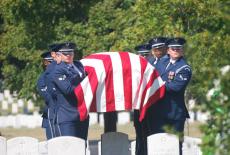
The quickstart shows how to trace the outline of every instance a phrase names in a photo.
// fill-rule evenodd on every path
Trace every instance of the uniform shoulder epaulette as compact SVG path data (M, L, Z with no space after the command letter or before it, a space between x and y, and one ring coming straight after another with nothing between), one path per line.
M190 71L191 73L191 66L190 66L186 64L186 65L181 66L181 67L176 70L175 74L177 74L182 70L184 69Z

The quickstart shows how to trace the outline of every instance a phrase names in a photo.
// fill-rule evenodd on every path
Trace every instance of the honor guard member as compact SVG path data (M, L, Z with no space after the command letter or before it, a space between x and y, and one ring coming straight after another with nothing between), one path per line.
M57 46L59 44L53 44L49 46L49 48L50 54L53 59L53 61L48 65L44 74L44 80L46 88L46 95L50 102L48 108L48 112L49 126L50 126L52 130L52 138L56 137L55 129L54 125L55 115L55 110L56 106L55 99L52 95L52 91L55 91L51 81L52 81L52 73L57 63L60 63L61 60L60 57L57 56L55 50L56 52Z
M158 69L158 64L159 61L165 58L168 58L167 52L167 48L166 44L167 38L163 37L157 37L150 40L149 39L149 44L151 48L151 56L148 57L148 60L150 64ZM148 136L155 133L156 132L158 128L154 122L156 122L158 118L157 114L156 116L156 111L159 110L155 107L157 107L157 103L152 105L148 109L146 115L148 132L147 135Z
M57 104L57 118L56 116L57 129L59 136L73 136L81 138L86 140L88 135L89 119L88 117L85 121L81 122L79 112L77 108L77 101L76 97L74 93L74 88L85 78L86 74L83 66L81 62L79 61L73 61L74 57L75 46L77 46L73 43L68 42L59 45L57 54L61 56L62 63L56 65L53 76L53 82L56 90L55 93Z
M157 133L166 132L165 127L171 127L174 131L180 135L180 154L182 154L182 146L184 126L186 118L189 118L188 110L187 110L184 99L185 90L191 78L192 74L192 69L187 63L184 57L184 51L183 46L187 41L183 38L172 38L167 41L168 51L169 57L160 61L158 66L158 70L162 79L165 83L166 89L165 97L157 105L157 114L158 118L153 123L159 128L153 132Z
M41 54L42 60L43 58L43 64L42 62L44 72L41 74L37 82L37 87L39 94L43 97L45 101L45 105L43 110L42 119L43 117L42 124L42 128L45 128L46 136L48 140L54 137L52 125L52 121L49 116L49 108L53 101L52 101L51 97L48 93L47 86L45 82L45 76L47 68L53 60L53 59L50 52L45 52Z
M139 114L140 116L139 110L134 110L134 124L136 136L136 147L135 154L138 155L147 155L147 128L147 120L145 119L141 121L143 122L139 122ZM137 46L136 45L135 49L139 55L143 56L147 61L150 56L150 54L151 46L148 44L145 44Z
M152 56L148 57L149 64L150 63L155 67L157 63L158 63L161 58L166 57L167 57L166 52L167 54L167 49L166 44L167 38L163 37L158 37L154 38L150 40L149 39L149 44L151 47L151 53L150 55Z
M139 45L134 48L135 50L138 54L139 55L140 55L146 58L150 56L150 54L151 46L148 44L142 44L144 45Z

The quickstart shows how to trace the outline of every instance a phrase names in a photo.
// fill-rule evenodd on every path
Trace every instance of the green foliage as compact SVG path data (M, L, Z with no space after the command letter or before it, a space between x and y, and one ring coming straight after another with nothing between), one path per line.
M202 145L203 147L203 153L206 154L217 154L226 155L228 154L230 150L229 146L230 140L229 132L230 126L230 112L229 114L230 109L229 98L230 94L229 90L230 84L229 85L230 75L230 71L224 75L219 77L220 81L219 85L215 87L215 90L211 98L211 99L207 104L207 106L209 110L210 115L212 116L209 120L207 125L204 125L202 129L205 134Z
M228 98L227 85L229 89L229 74L220 77L220 68L229 64L230 56L229 32L230 22L229 7L230 3L225 0L121 0L96 0L92 1L88 0L45 0L41 1L37 0L0 0L0 62L1 74L0 76L3 81L3 87L19 93L21 97L32 98L36 92L36 81L40 73L42 72L40 56L41 51L47 50L48 45L53 42L72 41L78 44L78 52L87 55L94 52L109 51L129 51L133 52L134 46L147 42L151 37L164 35L162 36L172 37L181 36L187 38L187 45L185 49L186 58L193 69L193 76L188 89L186 99L194 98L200 106L196 107L207 111L211 114L204 131L205 134L203 147L204 154L226 154L221 152L229 149L229 137L227 133L227 129L229 122L229 99L220 105L222 99L221 95L213 97L211 101L207 101L206 94L213 86L213 79L221 79L221 84L220 94L225 94ZM221 144L222 147L217 147Z

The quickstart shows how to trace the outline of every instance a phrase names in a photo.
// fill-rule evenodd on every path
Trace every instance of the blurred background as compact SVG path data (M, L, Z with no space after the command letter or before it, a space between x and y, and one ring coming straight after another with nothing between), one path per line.
M230 30L230 2L225 0L110 0L41 0L0 0L0 7L0 107L0 131L3 136L10 137L11 133L18 133L14 136L19 136L21 131L27 133L35 131L39 133L30 135L41 135L41 140L43 133L39 127L41 119L40 114L43 108L44 102L39 96L36 90L36 82L39 76L42 72L42 65L40 54L48 49L48 44L65 41L71 41L77 44L77 52L80 57L92 53L106 51L125 51L134 52L134 47L138 45L146 42L153 37L157 36L176 37L182 36L187 40L187 44L185 48L185 56L188 62L192 66L193 72L193 76L186 93L186 100L191 116L188 125L187 132L197 137L202 137L202 152L205 154L227 154L230 150L230 104L229 100L230 62L230 38L229 34ZM121 116L125 118L125 122L119 123L119 131L123 128L131 130L124 131L134 138L132 122L132 113L121 113ZM90 130L92 133L103 132L100 124L102 121L99 114L93 114ZM92 139L99 137L92 135Z

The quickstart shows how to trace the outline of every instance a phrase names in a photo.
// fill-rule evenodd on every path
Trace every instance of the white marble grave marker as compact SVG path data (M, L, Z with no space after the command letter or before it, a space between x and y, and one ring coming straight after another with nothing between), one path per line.
M130 122L130 112L118 112L118 124L123 125Z
M8 110L8 102L4 100L2 102L2 110Z
M18 113L18 105L15 103L13 103L12 106L12 113L14 114Z
M136 141L132 141L131 144L131 155L135 155L136 143Z
M89 145L89 141L87 140L86 155L90 155L91 154L90 151Z
M6 123L5 121L6 125L5 123L6 127L15 127L16 121L16 117L12 115L8 115L7 117L6 115Z
M103 113L99 113L99 125L103 127L104 125L104 114Z
M86 151L86 143L84 139L77 138L75 137L67 136L64 136L60 137L54 138L48 141L48 155L81 155L85 155Z
M39 151L39 155L48 155L48 142L46 141L41 141L43 142L39 142L39 146L38 151Z
M12 96L9 96L8 99L7 99L9 104L11 104L15 101L14 100Z
M27 104L27 108L29 111L33 111L34 109L34 104L30 99Z
M99 114L95 113L89 113L89 118L90 116L89 123L91 125L98 123L97 122L97 115Z
M199 146L201 143L201 139L197 138L189 137L188 136L184 136L184 141L182 150L183 154L184 155L202 155L202 154L201 150Z
M15 138L9 139L7 142L7 155L18 155L16 154L25 155L38 155L38 140L34 138L30 137L17 137Z
M24 101L21 99L19 99L17 103L18 103L18 107L20 107L20 108L24 106Z
M6 155L6 138L5 137L1 137L0 135L0 155Z
M98 155L101 155L101 141L98 141Z
M4 90L4 94L5 98L7 98L11 96L10 91L11 90Z
M150 136L148 136L147 141L148 155L179 155L179 139L176 135L165 133L161 133L157 134L154 134Z
M0 93L0 102L4 100L4 96L3 93Z

